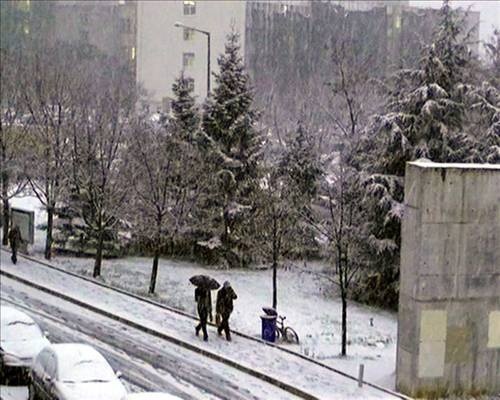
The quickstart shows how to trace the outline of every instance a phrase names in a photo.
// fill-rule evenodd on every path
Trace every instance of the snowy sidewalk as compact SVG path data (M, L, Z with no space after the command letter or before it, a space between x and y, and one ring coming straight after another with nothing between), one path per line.
M278 269L278 302L280 314L286 315L288 323L299 333L300 346L281 346L357 377L359 364L364 363L365 380L395 390L396 343L397 339L397 314L391 312L349 301L348 306L347 334L348 340L347 357L340 357L341 339L341 302L335 285L316 274L328 275L331 268L326 262L310 262L301 265L301 269L283 268ZM165 258L161 258L159 262L155 299L166 305L195 315L196 311L192 286L188 280L194 274L209 274L221 283L229 279L238 294L231 320L231 328L253 337L260 337L260 318L263 306L270 306L272 298L272 272L268 269L220 269L192 262ZM102 280L108 284L147 297L151 271L152 258L135 256L104 260L102 268ZM67 256L57 256L50 263L71 272L91 277L94 259ZM35 196L12 198L11 206L34 211L37 227L47 223L46 212ZM35 233L35 242L29 250L42 260L45 246L46 231L36 228Z
M210 342L204 342L194 335L194 323L192 319L166 311L161 311L156 307L113 291L54 270L50 270L35 263L24 260L14 267L11 263L7 252L1 252L1 261L2 269L49 288L130 320L134 322L187 342L253 369L258 370L310 393L322 399L351 399L390 398L391 396L369 387L358 388L356 382L268 346L237 336L230 343L218 337L215 331L210 329Z

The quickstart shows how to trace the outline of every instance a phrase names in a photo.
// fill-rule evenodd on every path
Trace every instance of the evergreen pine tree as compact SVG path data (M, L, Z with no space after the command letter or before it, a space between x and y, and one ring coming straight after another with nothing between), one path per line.
M485 43L485 48L490 66L490 73L492 81L496 84L496 86L500 85L500 29L495 29L492 36L489 41Z
M209 169L216 178L210 194L211 200L220 212L214 216L214 222L219 229L223 254L230 266L248 262L249 238L251 234L248 213L252 211L258 184L259 173L258 162L261 147L260 136L255 127L258 116L252 107L253 98L249 82L240 54L239 35L234 32L228 35L225 51L218 60L220 72L215 74L216 86L212 96L208 98L204 108L202 126L204 135L200 143L206 154Z
M171 104L173 116L173 122L175 126L174 130L179 134L182 139L192 142L196 137L200 124L200 120L199 111L193 95L193 85L191 79L181 74L175 81L172 87L174 95L174 99Z
M280 168L285 170L288 177L292 182L291 186L295 187L295 196L304 199L303 203L309 204L316 195L318 187L318 179L321 174L321 170L314 144L308 137L306 130L303 125L299 122L297 132L294 138L289 144L289 148L280 163Z
M310 226L305 220L310 216L311 204L318 194L318 188L320 184L320 179L323 172L320 163L319 155L315 144L310 134L301 122L299 122L296 133L288 144L287 150L281 159L278 167L279 173L283 178L283 182L287 190L287 201L295 220L293 228L293 232L287 240L290 242L288 252L293 256L303 256L309 253L318 251L314 237L315 235Z
M476 87L471 88L468 107L470 116L468 119L471 132L476 132L476 146L473 147L469 157L470 161L484 163L500 163L500 30L495 30L491 39L485 43L485 47L487 56L487 67L482 69L482 83Z
M399 269L400 228L403 206L405 165L407 161L426 158L436 162L468 162L468 155L475 144L475 139L464 131L466 104L469 89L474 83L471 55L467 47L467 35L462 35L463 21L445 0L440 11L441 18L431 44L423 48L423 56L417 69L401 70L395 76L385 114L376 116L365 137L366 157L364 164L367 170L365 206L370 210L369 222L371 235L368 239L374 262L375 271L371 284L375 297L372 301L382 300L397 305L397 284ZM369 293L363 289L363 294Z

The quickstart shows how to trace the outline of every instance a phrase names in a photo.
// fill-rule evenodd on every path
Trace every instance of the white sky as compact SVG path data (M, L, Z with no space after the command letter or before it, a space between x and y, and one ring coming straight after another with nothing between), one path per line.
M490 38L493 32L493 26L500 29L500 1L496 0L452 0L451 3L452 7L458 7L467 8L472 5L471 10L480 12L480 40L486 40ZM443 2L439 0L410 0L410 6L425 7L440 8Z

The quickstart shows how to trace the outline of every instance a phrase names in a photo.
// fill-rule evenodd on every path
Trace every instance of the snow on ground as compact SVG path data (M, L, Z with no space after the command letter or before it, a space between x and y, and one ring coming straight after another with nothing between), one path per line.
M77 278L44 267L25 259L14 266L11 262L8 253L1 251L1 269L7 271L47 287L59 293L70 296L154 330L159 331L183 341L191 343L205 350L219 355L252 369L257 369L278 379L298 387L324 400L387 398L391 396L367 386L358 388L355 380L351 380L293 356L242 337L234 336L232 342L228 342L223 338L217 336L213 328L210 328L210 339L207 343L194 335L194 321L187 317L164 310L159 310L155 306ZM44 295L44 301L48 302L48 296ZM15 285L12 281L9 286Z
M313 273L306 273L301 270L290 269L278 271L278 308L280 313L287 316L286 322L297 331L301 339L300 346L287 345L289 349L296 351L356 376L360 362L364 364L366 380L394 389L397 327L397 317L395 313L391 313L349 302L348 309L348 356L344 358L339 357L341 333L341 304L331 285ZM272 272L268 270L231 270L213 269L194 263L162 259L159 266L156 299L173 307L195 314L194 287L187 281L193 274L208 273L222 283L229 279L239 297L235 302L235 310L230 321L233 328L247 334L255 336L260 336L260 318L262 306L270 306L272 293ZM148 258L131 257L122 259L105 260L102 267L102 278L106 282L146 296L152 260ZM57 256L52 262L68 270L89 275L92 271L93 259ZM35 211L35 226L44 225L46 216L35 197L25 197L12 200L13 206ZM33 253L43 252L45 231L37 229L35 235L35 245L30 247ZM308 269L318 272L328 267L320 264L310 264ZM373 327L369 324L373 317ZM215 303L215 291L212 297Z
M27 400L28 398L28 391L27 387L21 386L0 386L0 400Z
M349 302L348 308L348 339L350 343L347 358L340 358L341 324L341 305L340 298L329 296L325 291L334 289L314 275L294 270L279 270L278 275L278 307L280 314L287 315L286 323L293 327L299 335L301 342L300 346L287 345L288 348L344 371L356 375L360 363L365 363L365 375L368 381L382 384L390 389L394 387L397 326L397 315ZM159 267L156 300L196 315L196 305L194 301L194 289L187 279L196 274L206 273L218 280L221 284L226 280L230 281L238 296L230 322L234 329L253 336L260 336L262 307L271 305L272 287L272 272L268 270L211 270L193 263L162 259ZM104 261L102 269L103 281L130 290L146 296L152 260L145 258L130 258ZM58 257L52 261L59 266L71 271L90 275L93 267L93 259ZM373 326L370 326L370 318L373 318ZM212 298L215 304L215 291ZM317 265L311 268L321 268Z

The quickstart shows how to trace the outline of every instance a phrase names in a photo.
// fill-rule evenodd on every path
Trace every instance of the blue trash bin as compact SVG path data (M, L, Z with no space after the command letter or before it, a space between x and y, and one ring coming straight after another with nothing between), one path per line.
M262 324L262 339L274 343L276 338L276 322L277 316L275 315L263 315L261 316Z

